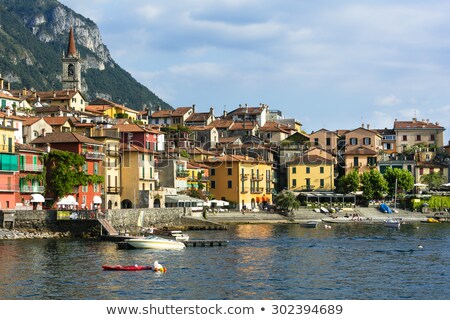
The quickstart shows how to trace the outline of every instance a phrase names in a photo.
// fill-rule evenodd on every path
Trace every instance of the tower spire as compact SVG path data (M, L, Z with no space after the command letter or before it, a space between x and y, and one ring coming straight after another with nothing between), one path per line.
M68 57L71 56L75 57L77 53L76 47L75 44L75 40L74 36L73 27L72 26L70 27L69 40L67 54L66 56Z

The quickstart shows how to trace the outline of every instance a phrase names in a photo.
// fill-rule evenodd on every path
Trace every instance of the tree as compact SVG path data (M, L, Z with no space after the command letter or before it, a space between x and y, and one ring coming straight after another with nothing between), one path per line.
M360 183L360 179L358 171L355 169L346 175L341 177L338 181L338 186L337 188L339 192L344 193L348 193L357 191Z
M397 180L397 193L405 193L411 191L414 186L414 178L412 174L408 170L396 168L392 169L389 166L384 174L384 177L388 184L389 194L393 196L395 195L396 182Z
M379 199L383 198L388 191L388 184L382 174L377 170L372 169L368 172L364 172L361 176L361 180L362 186L363 196L366 200Z
M275 197L275 201L273 202L277 205L276 206L281 208L285 210L293 212L294 209L296 209L300 208L300 203L293 192L288 190L284 190Z
M430 190L439 189L442 184L443 184L444 180L444 178L442 174L438 173L429 173L431 174L423 175L420 179L420 181L425 184L427 184Z
M81 185L85 185L90 181L89 176L83 172L82 168L85 163L85 159L81 155L65 151L53 150L45 156L45 161L47 169L47 189L52 192L56 198L62 197L67 195L73 193L74 189L75 188Z

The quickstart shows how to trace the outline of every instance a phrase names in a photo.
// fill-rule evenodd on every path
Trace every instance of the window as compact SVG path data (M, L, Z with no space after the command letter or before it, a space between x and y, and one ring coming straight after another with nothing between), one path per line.
M306 179L306 188L309 189L311 188L310 182L310 178L306 178L305 181Z
M354 167L358 167L359 165L359 158L358 157L354 157L354 159L353 163Z
M383 145L383 149L386 150L391 150L393 149L392 144L393 143L384 143Z
M229 176L232 175L232 168L228 168L227 171L227 173Z
M366 145L370 145L371 143L371 138L366 137L366 138L363 139L363 144Z
M435 141L435 136L436 135L432 134L430 136L430 141Z
M228 189L231 189L232 187L232 181L228 180Z
M434 168L430 168L429 172L431 173L429 174L433 174L434 172Z
M292 174L296 174L296 167L292 167Z
M319 145L319 139L318 138L314 138L314 145L317 146Z
M94 192L98 192L98 187L99 185L95 183L94 182L93 187Z
M320 188L324 188L325 183L324 185L324 179L320 179Z
M295 187L297 186L296 181L296 179L292 179L292 187L296 188Z
M423 168L419 168L419 175L423 175L424 171L424 169Z
M211 188L214 189L215 189L216 185L215 187L215 181L211 181Z
M88 193L88 185L86 185L84 186L83 184L82 188L82 192L86 193L87 191Z
M402 138L403 141L407 141L407 135L403 135Z
M421 135L416 135L416 141L421 141Z
M350 138L350 145L357 145L358 143L358 139L356 138Z
M215 172L216 173L214 168L212 169L211 170L211 176L215 176Z
M94 164L94 174L98 174L99 172L99 165L96 161Z
M310 172L310 167L306 167L306 174L309 174Z
M320 167L320 173L323 174L324 172L324 167Z
M326 138L326 144L327 146L331 146L331 138Z
M407 165L407 170L410 172L412 172L412 165Z

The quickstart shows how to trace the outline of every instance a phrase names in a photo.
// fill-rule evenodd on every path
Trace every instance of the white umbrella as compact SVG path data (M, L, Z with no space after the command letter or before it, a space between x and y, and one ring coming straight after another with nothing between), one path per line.
M450 183L445 183L447 184L443 184L440 186L449 187L450 185Z
M220 207L228 206L229 204L229 202L221 200L210 200L209 203L209 205L214 205Z

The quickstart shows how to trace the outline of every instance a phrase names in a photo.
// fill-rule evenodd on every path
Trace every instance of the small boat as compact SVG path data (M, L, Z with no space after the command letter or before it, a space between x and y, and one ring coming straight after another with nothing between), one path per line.
M135 248L142 249L153 249L172 250L183 249L187 246L182 242L155 236L147 236L149 237L139 238L126 239L125 242L131 246Z
M427 220L421 222L428 223L440 223L440 221L434 218L430 218L432 217L428 218L427 219Z
M319 221L308 221L304 223L300 223L301 228L302 227L309 228L317 228L317 227L319 223Z
M392 218L384 220L384 225L385 227L396 228L400 228L401 222L399 219Z
M138 271L147 270L151 270L154 268L151 266L146 266L132 265L128 266L116 265L103 265L102 268L106 271Z

